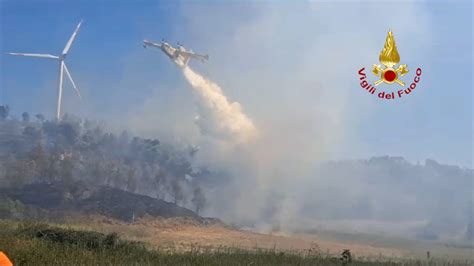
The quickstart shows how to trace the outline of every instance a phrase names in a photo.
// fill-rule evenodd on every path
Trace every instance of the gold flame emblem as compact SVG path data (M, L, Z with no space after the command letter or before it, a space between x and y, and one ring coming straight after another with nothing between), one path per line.
M398 52L393 34L391 30L389 30L384 46L384 47L379 56L379 62L385 66L383 69L380 65L374 64L372 70L372 71L376 76L380 76L380 80L375 81L374 84L376 86L383 82L390 84L394 83L394 82L402 86L405 86L405 83L398 78L400 76L404 76L409 71L406 64L400 65L395 70L394 66L400 62L400 56Z

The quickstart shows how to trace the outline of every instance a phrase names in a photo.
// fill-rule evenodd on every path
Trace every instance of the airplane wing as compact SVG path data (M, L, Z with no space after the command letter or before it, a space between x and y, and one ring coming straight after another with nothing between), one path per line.
M205 61L203 60L208 60L209 58L209 56L207 55L202 55L189 52L177 50L179 51L176 52L185 57L187 57L197 59L203 62Z
M156 43L149 41L145 40L143 46L144 44L144 47L149 46L158 47L156 48L161 48L162 46L162 44Z

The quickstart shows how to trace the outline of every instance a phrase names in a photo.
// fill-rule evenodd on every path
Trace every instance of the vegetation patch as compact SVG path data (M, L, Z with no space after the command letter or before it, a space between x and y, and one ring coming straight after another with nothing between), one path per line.
M17 223L4 220L0 220L0 250L4 251L11 259L15 265L472 265L472 261L414 260L358 258L355 253L350 263L340 257L334 257L317 252L283 252L272 249L262 249L248 250L224 247L212 248L205 248L195 247L189 251L183 252L167 251L156 249L152 249L140 242L124 240L114 233L104 234L92 231L77 230L39 223Z

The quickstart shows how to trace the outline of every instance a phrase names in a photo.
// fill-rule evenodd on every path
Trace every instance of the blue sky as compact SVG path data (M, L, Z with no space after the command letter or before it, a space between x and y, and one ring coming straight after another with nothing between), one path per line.
M25 111L53 116L56 93L57 64L46 60L4 56L4 51L59 54L80 18L85 20L66 62L73 77L85 97L81 102L76 99L69 83L65 85L64 111L85 117L108 120L125 127L136 127L138 132L149 135L162 133L162 128L171 128L170 134L181 134L184 139L193 128L192 119L196 111L192 94L178 69L157 51L142 49L142 39L179 41L198 52L209 53L210 61L206 64L193 63L192 67L219 84L232 100L240 102L245 112L261 127L273 133L272 141L288 142L288 146L302 146L305 157L340 158L362 158L384 154L404 156L413 162L430 158L443 162L472 167L472 4L468 2L415 2L387 3L365 2L357 4L349 2L321 3L270 1L255 3L235 1L224 3L213 1L86 1L0 0L0 102L11 106L13 113L20 114ZM402 62L408 64L411 71L407 76L411 78L417 65L423 68L422 82L417 90L406 98L391 102L380 101L361 90L357 82L357 69L378 63L378 54L382 48L388 27L394 31ZM391 12L381 13L382 8L387 8ZM177 127L179 120L183 126Z

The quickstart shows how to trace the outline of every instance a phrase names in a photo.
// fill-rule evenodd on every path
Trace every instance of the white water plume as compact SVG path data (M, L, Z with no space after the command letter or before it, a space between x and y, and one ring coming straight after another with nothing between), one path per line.
M200 130L203 135L207 135L235 143L246 143L254 139L257 135L257 129L249 117L243 112L239 102L231 102L223 93L222 89L216 84L198 74L188 67L184 67L183 72L186 79L190 84L198 96L199 113L195 121Z

